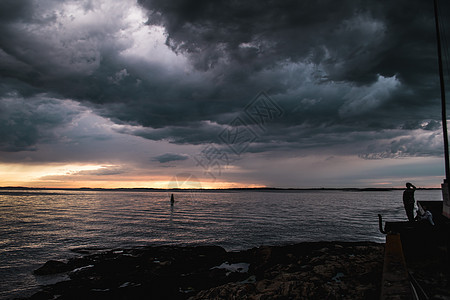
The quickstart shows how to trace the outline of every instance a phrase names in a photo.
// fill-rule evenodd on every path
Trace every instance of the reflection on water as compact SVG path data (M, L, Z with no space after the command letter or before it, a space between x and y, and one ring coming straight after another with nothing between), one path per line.
M69 249L79 247L126 247L147 244L181 244L186 245L213 244L222 246L229 250L245 249L266 244L282 244L305 241L332 240L353 241L360 240L384 242L384 236L378 232L377 214L381 213L386 220L405 220L402 200L402 191L376 192L312 191L284 192L176 192L174 205L170 205L170 196L165 192L126 192L64 191L40 193L31 191L19 193L12 192L0 194L0 281L0 298L32 291L38 284L31 271L50 259L62 259L74 255ZM440 191L420 191L416 192L416 200L441 200Z
M173 227L173 221L174 209L174 205L171 205L170 207L170 211L169 224L172 229Z

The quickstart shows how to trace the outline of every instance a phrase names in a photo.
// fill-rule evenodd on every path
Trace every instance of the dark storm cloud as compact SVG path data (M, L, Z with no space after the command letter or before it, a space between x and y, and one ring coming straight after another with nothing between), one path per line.
M63 99L67 98L79 101L120 125L118 131L151 139L183 144L220 143L219 134L261 90L265 90L284 108L284 115L267 125L267 130L248 151L261 152L273 148L274 141L284 149L341 147L343 152L352 150L347 145L362 143L356 153L361 153L371 139L379 139L381 143L402 142L407 149L401 151L410 155L424 153L413 147L412 139L402 139L414 130L438 131L439 112L435 42L432 5L431 1L365 1L361 0L331 1L242 1L142 0L138 2L148 13L148 29L155 25L164 27L169 49L188 59L184 67L181 62L165 63L122 54L133 45L133 40L118 33L128 29L119 10L108 12L108 17L115 22L92 21L87 25L75 25L79 17L61 8L64 2L79 6L84 14L100 10L100 6L91 1L73 1L61 2L48 0L34 4L29 1L2 1L0 28L0 93L5 96L15 91L19 102L44 92ZM4 133L3 149L14 151L32 148L51 125L28 126L17 121L15 139ZM16 118L25 119L27 114L19 109ZM383 153L388 150L376 148L373 153ZM69 122L63 117L59 122Z
M186 160L190 157L187 155L179 154L167 153L162 155L161 155L154 158L155 161L159 161L161 163L165 163L167 162L178 161Z
M183 126L169 126L155 129L143 127L127 126L117 128L115 131L119 133L136 135L147 139L159 141L168 141L175 144L205 144L213 142L218 138L218 134L223 128L216 124L212 124L209 122L199 122L197 123L186 124Z
M390 76L398 74L406 78L410 75L409 71L418 66L417 70L435 69L423 58L435 50L434 44L432 1L398 1L394 2L380 1L349 0L336 2L331 0L310 2L306 1L240 1L146 0L138 1L150 11L148 24L162 24L168 32L167 44L174 50L189 54L195 65L201 69L211 69L225 65L230 65L230 70L237 67L242 70L255 71L276 66L280 62L294 62L307 60L317 64L323 64L327 72L325 79L332 80L347 80L360 83L369 83L375 81L377 75Z
M0 2L0 18L1 22L6 22L10 21L25 18L23 19L29 18L32 8L30 1L24 0L5 0Z
M36 150L36 143L62 138L57 132L61 127L69 123L83 111L68 101L65 102L42 95L32 99L24 99L15 94L0 98L0 150L10 152Z
M381 41L372 39L374 33L379 34L382 39L385 30L380 22L371 16L371 7L366 7L358 0L342 1L319 1L315 2L301 1L222 1L201 1L179 0L170 1L142 0L139 2L150 11L148 24L162 24L168 32L167 44L176 51L190 54L195 66L205 70L229 64L230 71L238 73L237 67L246 71L258 71L276 66L280 62L295 62L307 59L316 63L328 60L330 66L339 64L350 64L352 56L364 62L370 58L370 54L361 52L357 55L358 50L365 50L363 46L377 45ZM373 77L376 73L369 74L365 69L363 75L369 75Z

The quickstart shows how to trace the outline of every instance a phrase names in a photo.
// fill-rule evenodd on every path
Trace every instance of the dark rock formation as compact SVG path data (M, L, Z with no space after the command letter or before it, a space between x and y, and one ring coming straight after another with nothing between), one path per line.
M170 246L109 250L71 259L66 263L46 263L50 272L57 272L48 266L55 265L58 271L66 268L71 280L60 282L46 287L28 299L212 299L378 299L383 261L384 244L365 242L357 243L325 242L305 243L287 246L261 247L239 252L227 252L222 248L213 246L193 247L182 247Z
M383 246L375 244L334 244L312 243L281 247L265 247L258 249L256 257L260 264L255 264L253 269L256 274L256 282L230 283L199 292L192 300L197 299L378 299L383 255Z
M36 275L48 275L61 273L69 271L71 267L65 263L60 261L51 260L46 262L43 266L37 269L33 272Z

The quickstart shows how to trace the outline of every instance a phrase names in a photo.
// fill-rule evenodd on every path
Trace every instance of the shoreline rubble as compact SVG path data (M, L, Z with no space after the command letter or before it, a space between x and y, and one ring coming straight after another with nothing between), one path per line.
M40 291L25 299L190 299L369 299L379 299L383 264L384 244L369 242L304 242L298 244L279 246L263 246L242 251L228 252L219 246L149 246L126 249L102 250L77 249L83 255L70 259L66 262L56 261L49 261L33 273L37 276L66 273L70 279L43 287Z

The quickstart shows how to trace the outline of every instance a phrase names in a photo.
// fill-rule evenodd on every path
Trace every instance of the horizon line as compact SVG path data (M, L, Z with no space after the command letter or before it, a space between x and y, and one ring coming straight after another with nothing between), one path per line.
M9 189L20 190L20 189L27 190L88 190L107 191L130 190L141 190L164 191L175 191L173 190L182 191L196 190L213 191L242 190L278 190L282 191L297 190L343 190L366 191L379 191L402 190L406 188L401 187L312 187L302 188L298 187L294 188L272 187L246 187L238 188L240 187L230 188L149 188L142 187L126 188L101 188L81 187L77 188L63 187L35 187L13 186L1 186L0 190L5 190ZM441 187L417 187L418 190L441 190Z

